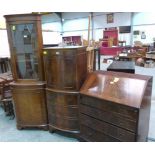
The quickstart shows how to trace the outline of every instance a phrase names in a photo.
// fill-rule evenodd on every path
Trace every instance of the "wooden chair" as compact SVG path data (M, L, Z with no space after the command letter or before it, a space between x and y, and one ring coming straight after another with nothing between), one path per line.
M14 110L13 105L12 95L9 83L8 81L4 79L4 81L5 82L1 83L1 99L2 107L3 107L6 114L6 116L11 116L13 120L15 116L14 114Z
M7 58L0 58L0 72L3 73L7 72L11 70L10 59L6 57Z

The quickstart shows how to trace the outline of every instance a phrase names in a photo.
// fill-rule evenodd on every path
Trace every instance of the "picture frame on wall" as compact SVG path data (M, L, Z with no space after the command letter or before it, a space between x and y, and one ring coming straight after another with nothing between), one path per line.
M146 35L144 31L142 31L141 34L141 39L146 39Z
M108 14L107 15L107 23L113 23L114 21L114 14L112 13Z

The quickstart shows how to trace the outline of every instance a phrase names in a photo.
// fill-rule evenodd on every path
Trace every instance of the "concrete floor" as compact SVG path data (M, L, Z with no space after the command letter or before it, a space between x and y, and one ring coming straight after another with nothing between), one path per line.
M22 130L17 130L16 127L16 123L14 118L14 120L10 120L8 116L7 118L4 113L2 108L0 106L0 142L78 142L78 140L74 138L69 137L61 134L55 133L52 134L47 131L37 130L30 130L26 129ZM150 122L149 137L150 140L148 141L154 141L155 139L155 68L148 68L140 67L136 66L135 69L137 74L151 75L154 77L153 81L153 88L151 108ZM109 65L110 64L101 63L101 70L106 70L106 69Z

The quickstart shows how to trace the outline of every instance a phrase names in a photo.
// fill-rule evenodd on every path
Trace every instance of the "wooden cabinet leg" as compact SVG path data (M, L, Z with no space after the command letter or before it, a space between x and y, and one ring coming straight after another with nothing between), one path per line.
M51 127L49 127L49 132L54 133L55 131L55 129Z
M23 129L24 128L19 125L17 125L17 129L20 130L21 130Z

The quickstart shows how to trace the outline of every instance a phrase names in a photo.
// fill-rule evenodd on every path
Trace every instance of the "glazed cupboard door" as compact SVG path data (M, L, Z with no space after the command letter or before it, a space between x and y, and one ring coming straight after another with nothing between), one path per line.
M46 68L49 68L46 71L48 76L46 76L47 78L47 83L48 87L60 89L73 90L76 88L76 66L75 57L67 57L60 55L56 56L50 56L52 57L45 59L47 60L46 64Z
M34 79L38 80L39 79L38 74L38 66L37 49L38 49L37 44L37 39L36 33L37 35L36 28L36 24L34 23L23 23L21 24L10 24L9 27L11 34L12 41L13 55L15 62L15 67L17 79Z

